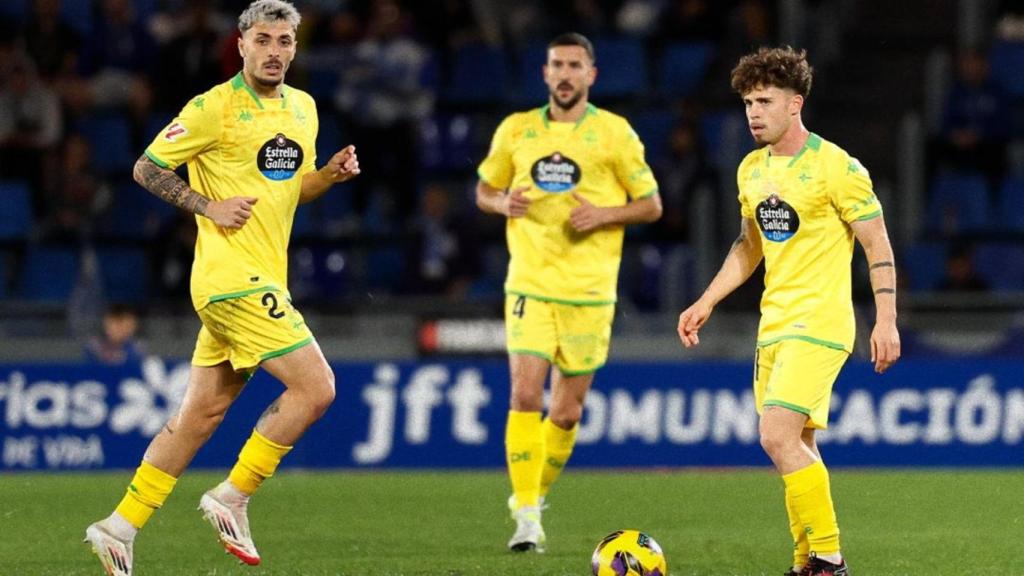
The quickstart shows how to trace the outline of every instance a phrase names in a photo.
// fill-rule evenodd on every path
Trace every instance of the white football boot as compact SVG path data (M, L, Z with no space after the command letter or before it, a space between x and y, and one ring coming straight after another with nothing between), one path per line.
M236 556L242 563L253 566L259 565L261 560L251 536L247 515L248 498L225 481L205 493L200 500L199 509L203 512L203 516L217 531L218 537L226 552Z
M85 537L83 541L90 544L93 552L99 559L105 571L108 576L131 576L133 560L133 541L120 539L113 534L107 525L108 520L105 519L92 524L87 528Z
M514 495L508 501L512 518L516 523L516 530L508 544L510 550L516 552L534 551L541 554L545 551L546 537L541 522L543 500L536 506L517 506Z

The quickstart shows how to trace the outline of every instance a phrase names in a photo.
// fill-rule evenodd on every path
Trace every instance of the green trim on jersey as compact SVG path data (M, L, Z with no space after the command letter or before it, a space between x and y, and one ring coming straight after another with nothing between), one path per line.
M165 162L158 157L154 154L147 148L144 152L145 156L146 156L157 165L162 168L166 169L170 169L169 164Z
M596 116L598 112L597 108L593 104L589 103L586 106L584 114L575 122L574 130L578 128L588 116L594 115ZM549 118L550 102L542 107L541 106L540 111L545 129L549 129L550 120Z
M864 221L874 219L882 214L881 209L863 216L856 219L856 221Z
M614 305L617 300L595 301L586 301L570 300L547 297L519 291L506 289L504 293L518 296L522 296L545 302L581 306L601 306Z
M243 74L240 70L231 80L231 87L236 90L243 88L249 93L260 109L263 109L264 107L259 97L252 88L244 80Z
M266 353L260 356L261 361L265 361L277 357L281 356L298 349L312 342L314 338L309 337L301 341L288 347L279 350Z
M549 355L542 352L526 349L512 349L508 350L509 355L516 354L533 356L541 358L546 360L549 362L553 362L553 358Z
M809 149L816 151L816 152L820 150L822 143L821 137L811 131L805 143L797 153L792 157L786 167L792 167L805 152ZM768 164L773 156L770 149L768 149L765 162ZM785 157L783 156L774 156L777 157Z
M762 405L764 407L773 406L777 406L785 408L805 415L810 416L811 411L807 408L779 400L765 400Z
M231 293L221 294L212 296L207 300L210 303L242 297L255 293L265 291L280 292L280 289L273 285L266 285L264 286Z
M833 349L846 351L846 347L841 344L834 342L819 339L808 336L800 335L785 335L757 342L757 347L763 347L774 344L781 341L794 339L799 340Z
M655 195L659 192L659 188L655 188L638 196L637 197L636 199L639 200L651 197Z

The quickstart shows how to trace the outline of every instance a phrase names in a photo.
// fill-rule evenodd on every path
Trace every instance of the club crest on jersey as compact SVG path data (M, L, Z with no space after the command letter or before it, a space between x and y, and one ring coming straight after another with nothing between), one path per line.
M800 223L798 215L794 208L780 198L778 194L773 193L757 205L756 212L756 221L763 234L769 241L778 242L783 242L789 239L797 232Z
M302 165L304 156L301 146L280 132L275 137L263 144L258 152L257 163L260 171L266 178L276 181L288 180L293 177Z
M537 187L547 192L559 193L571 190L577 185L581 177L581 170L577 163L557 151L549 156L544 157L536 161L531 168L531 176Z
M174 122L168 126L162 137L167 141L174 142L181 136L188 134L188 130L179 122Z

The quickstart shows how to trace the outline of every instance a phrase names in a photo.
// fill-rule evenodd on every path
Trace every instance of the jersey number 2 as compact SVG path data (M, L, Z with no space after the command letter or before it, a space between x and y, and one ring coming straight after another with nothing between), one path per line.
M279 319L285 316L285 312L278 310L278 301L276 295L272 291L264 294L261 301L264 306L269 306L268 315L274 319Z

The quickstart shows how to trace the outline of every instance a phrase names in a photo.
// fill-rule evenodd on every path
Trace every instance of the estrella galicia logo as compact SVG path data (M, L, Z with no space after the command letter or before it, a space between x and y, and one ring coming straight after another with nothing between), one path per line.
M773 193L758 205L756 210L757 222L765 237L769 240L775 242L784 242L793 236L799 228L799 217L796 211L776 194Z
M258 153L257 164L262 174L269 179L276 181L288 180L293 177L303 162L304 155L301 147L294 141L287 138L284 134L278 133L275 137L262 145Z
M531 168L531 173L534 183L541 189L547 192L561 193L573 189L579 181L581 176L581 171L578 165L571 159L557 152L537 160Z

